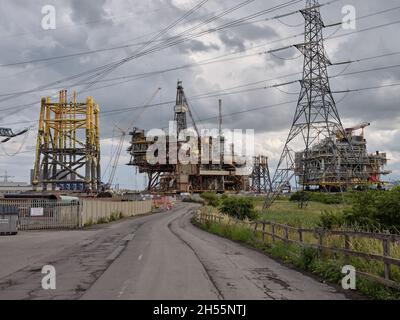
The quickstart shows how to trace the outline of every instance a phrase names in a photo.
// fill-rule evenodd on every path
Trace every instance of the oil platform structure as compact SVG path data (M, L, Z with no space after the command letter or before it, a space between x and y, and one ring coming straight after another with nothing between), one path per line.
M36 156L32 182L35 190L65 190L83 192L96 192L100 190L101 186L100 147L100 139L99 106L94 101L92 97L88 97L85 102L77 102L77 96L74 92L72 101L68 101L68 95L66 89L59 92L59 102L53 102L50 97L42 98L41 105L36 150Z
M301 82L301 88L296 110L291 127L272 181L272 189L268 194L264 207L268 208L279 194L290 188L293 181L303 190L342 191L350 188L372 183L379 183L382 165L386 164L386 155L378 152L374 155L368 155L366 151L366 143L363 137L353 135L354 130L345 130L342 124L329 83L328 66L333 65L325 53L323 31L325 27L320 12L320 6L317 0L307 0L305 9L300 11L305 20L305 35L304 42L294 46L304 55L303 75Z
M200 150L205 151L205 148L209 148L208 152L212 155L214 145L211 137L209 141L204 141L205 138L201 137L195 122L181 82L179 81L177 86L176 103L174 109L174 118L176 125L176 143L177 150L171 149L169 142L171 138L167 138L165 150L158 150L166 155L167 164L150 164L147 158L147 152L153 142L146 139L145 131L135 127L130 134L132 138L128 149L131 159L128 165L133 166L138 168L139 173L145 173L148 178L148 191L153 192L180 193L213 191L222 193L226 191L238 192L249 189L249 176L242 173L239 169L244 165L240 165L233 160L230 164L223 161L225 149L225 141L222 135L222 120L221 111L222 105L220 100L219 109L220 116L218 144L220 158L217 165L211 157L207 163L200 161ZM198 163L194 164L182 164L179 160L175 163L168 160L175 158L181 146L185 141L179 141L178 137L181 131L188 128L188 115L193 123L194 130L197 132L199 150ZM230 156L235 159L232 145Z

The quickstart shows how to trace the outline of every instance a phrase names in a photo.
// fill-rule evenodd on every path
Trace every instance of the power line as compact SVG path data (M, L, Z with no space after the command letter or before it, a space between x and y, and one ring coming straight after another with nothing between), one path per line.
M168 41L164 44L158 45L147 50L147 51L143 52L138 55L132 55L118 62L110 64L110 68L113 70L123 64L139 57L145 55L158 51L163 50L170 47L202 36L206 34L210 34L232 25L233 24L251 19L257 17L266 13L275 11L302 1L303 0L292 0L282 4L278 5L268 9L260 11L254 14L238 19L235 21L216 28L210 29L195 35L191 36L190 35L181 39L174 41ZM103 75L104 71L101 72Z
M373 86L361 88L351 89L345 90L335 91L331 92L335 94L342 93L359 92L363 91L372 90L383 88L395 87L400 86L400 83L394 83L390 84L376 86Z
M161 103L152 104L145 106L137 106L127 107L106 111L101 111L100 114L103 115L107 115L118 114L127 112L131 112L133 110L137 110L145 108L151 108L158 107L166 105L172 105L176 100L169 100L171 101L159 102ZM358 92L370 90L374 90L384 88L395 87L400 86L400 83L394 83L390 84L372 86L361 88L350 89L346 90L332 91L333 94L340 94L345 93ZM218 95L204 95L199 97L190 97L187 99L194 100L199 100L213 98ZM26 123L31 123L39 121L37 120L30 121L21 121L13 123L6 123L9 125L14 125ZM291 101L274 105L272 106L278 106L284 104L297 102L297 100ZM244 90L239 93L251 92L256 90L250 89L246 91ZM271 88L275 88L286 84L279 84L274 86L271 86ZM259 90L267 88L265 86L261 88L256 88ZM232 114L239 114L243 112L236 112ZM201 119L202 122L209 119ZM297 80L289 83L294 83L298 81ZM259 109L251 109L251 111Z
M42 90L47 88L53 85L57 85L61 83L85 76L87 81L88 80L99 77L103 75L108 72L110 72L123 64L132 60L151 53L157 51L161 50L191 39L195 37L187 37L171 43L162 44L158 46L151 48L146 51L140 52L143 50L136 51L137 54L134 54L123 59L93 69L88 71L71 76L55 82L37 87L37 88L25 91L24 94L34 92L38 90ZM250 16L258 15L262 12L264 13L268 12L272 12L288 6L300 1L302 0L292 0L283 4L263 10ZM218 27L217 29L213 28L195 36L196 37L201 36L205 34L214 32L218 31ZM5 97L0 100L2 102L18 97L19 95ZM249 17L249 16L239 19L233 22L234 23L240 22ZM157 38L158 35L148 42L148 43ZM90 86L96 82L90 83ZM75 86L72 85L68 87ZM171 26L167 27L170 28ZM147 46L148 44L144 45Z
M80 73L76 75L65 78L49 84L40 86L34 89L26 91L25 93L30 93L39 90L45 89L50 86L55 85L78 78L85 76L87 80L89 80L101 76L115 68L129 61L137 56L139 57L141 53L147 46L151 45L153 41L163 35L178 24L203 6L203 5L210 0L203 0L187 12L181 17L165 28L158 33L158 34L148 41L140 49L136 50L134 54L116 62L111 63L98 67L86 72ZM0 100L2 102L18 97L20 95L12 95L4 98Z
M366 28L351 32L340 35L334 36L325 40L332 40L343 37L348 36L359 33L367 31L374 30L381 28L382 28L400 23L400 20L397 20L392 22L374 26Z
M0 37L0 39L7 39L11 38L27 36L36 34L52 32L57 32L63 30L83 27L89 25L102 24L107 23L111 21L126 19L134 17L137 17L138 13L131 13L126 15L112 16L105 17L100 19L93 20L81 23L76 23L68 25L60 25L62 26L57 25L57 28L53 30L44 30L42 29L34 31L28 32L18 33ZM146 14L160 11L161 9L155 9L153 10L145 10ZM140 13L141 15L144 13Z
M88 55L97 53L110 51L124 49L141 45L145 45L148 42L142 42L138 43L130 44L99 49L91 50L52 57L28 60L4 64L0 64L0 67L6 67L22 65L48 61L68 58L79 57L83 55ZM238 22L235 20L217 28L220 30L225 29L229 27L234 27L243 24ZM235 7L240 8L256 0L248 0L236 6L226 10L230 12L224 13L224 15L231 13ZM175 40L181 37L183 33L189 31L187 30L180 34L164 39L157 40L163 42L170 42L171 40ZM201 32L196 34L192 34L191 36L196 36L202 35L206 32L210 32L216 29L212 28ZM278 19L275 17L259 20L256 22L266 21L276 19ZM211 18L213 19L207 19L210 21L206 23L208 23L217 19L216 17ZM252 19L247 17L239 19L240 20ZM267 10L263 10L256 14L260 14ZM297 10L289 14L297 13L299 11ZM291 0L297 2L302 0ZM193 31L193 27L188 30ZM196 26L197 29L201 26ZM205 22L201 23L202 26Z
M201 96L213 94L214 95L220 92L242 88L263 83L270 81L277 80L301 74L300 72L296 72L273 78L261 80L228 88L223 89L195 96L194 98ZM364 61L397 55L399 55L400 51L396 52L389 53L373 56L363 58L355 60L350 60L345 62L346 64L363 62ZM397 67L397 64L392 66L387 66L353 72L331 76L331 78L335 78L341 76L351 75L373 71L385 70ZM37 101L31 103L23 105L10 107L2 110L7 110L24 107L31 106L37 104ZM106 86L99 88L95 88L94 90L100 89L129 82L130 81L123 81L118 83ZM338 65L337 63L332 65ZM193 97L190 98L193 99Z
M9 108L4 109L2 110L6 110L14 108L23 107L33 105L37 103L35 102L33 103L20 106L17 106ZM366 29L364 29L356 32L360 32L373 29L374 28L378 28L383 26L381 25L380 26L376 26ZM285 48L283 48L278 49L268 51L263 52L265 53L269 53L274 52L279 50L283 50ZM397 23L398 22L394 22L387 24L383 25L384 26L395 23ZM345 36L350 34L343 34L345 35L339 35L341 36ZM27 93L26 91L23 93ZM32 92L32 89L31 91L28 92ZM371 15L372 14L368 15L371 16ZM288 47L284 47L286 48Z
M111 72L115 69L128 62L132 60L147 54L147 53L151 48L145 52L144 50L148 47L152 45L154 41L161 37L169 31L178 25L188 17L201 8L205 4L210 0L203 0L192 8L181 17L172 23L162 30L156 35L145 43L141 48L137 50L131 55L121 60L105 65L103 70L101 70L95 74L88 77L85 79L94 79L88 86L90 87L100 78L105 76Z
M116 80L121 80L131 78L137 78L132 80L137 80L141 79L145 77L178 70L187 68L191 68L216 63L218 63L257 56L269 53L269 54L273 54L273 52L280 51L289 47L287 46L285 47L279 48L267 51L264 51L237 57L218 59L221 56L203 60L203 61L196 63L189 64L161 70L151 72L135 74L131 75L118 77L96 81L99 82L108 82ZM5 94L0 94L0 96L19 95L35 92L31 90L26 90L28 91L23 91ZM299 36L304 34L300 34L292 36L286 38L274 40L270 42L262 45L262 46L280 41L286 40L290 38ZM385 57L400 54L397 52L388 54L369 58L372 59L381 57ZM363 59L361 60L347 61L342 63L358 62L363 61L367 61L367 59ZM47 89L58 89L62 87L53 87ZM234 55L238 53L227 54L230 55ZM82 86L88 83L81 83ZM38 89L34 91L39 91L43 89ZM388 10L384 10L385 13ZM344 34L339 36L345 36ZM367 15L371 16L372 14ZM251 48L251 50L255 48Z
M395 10L400 8L399 6L393 8L387 9L374 13L363 16L358 17L353 20L359 20ZM303 35L304 33L293 35L282 39L278 39L270 42L266 44L262 44L262 46L276 42L285 40ZM118 48L126 48L132 45L123 45L125 46L96 50L88 51L88 53L100 52L104 50L112 50ZM270 18L264 19L262 21L277 19L279 17L290 15L298 12L299 11L294 11L287 14ZM292 47L291 45L287 47L279 48L269 52L271 54L275 56L273 52L280 51ZM357 31L355 33L369 30L382 27L389 24L384 24L386 25L382 25ZM54 59L61 58L71 57L82 54L84 53L79 53L75 54L67 55L56 57ZM334 37L327 37L327 39L331 39L346 36L354 33L348 33ZM258 54L252 54L242 57L235 57L229 59L239 59L254 56ZM34 60L23 62L15 63L20 64L29 63L35 61L40 61L38 60ZM342 22L325 26L329 27L343 24ZM193 67L195 64L179 67L180 68ZM337 1L332 1L326 3L320 6L331 4ZM163 72L173 71L177 69L175 68L162 71ZM213 63L220 62L216 60L215 62L212 61L208 62L205 61L203 65L207 63ZM148 75L158 74L158 72L151 72L146 74ZM169 39L175 39L178 36L175 36ZM240 53L241 52L236 52L229 55ZM251 50L260 46L257 46L250 49ZM103 81L112 81L107 79ZM25 93L28 91L24 91L21 93ZM201 65L200 63L195 65ZM248 51L248 49L243 51ZM216 57L211 59L216 59ZM141 75L146 75L145 73ZM44 62L46 59L43 59Z

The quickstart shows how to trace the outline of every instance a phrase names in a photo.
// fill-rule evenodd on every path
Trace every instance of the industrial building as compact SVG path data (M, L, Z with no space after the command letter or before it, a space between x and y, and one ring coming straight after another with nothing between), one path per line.
M325 139L314 145L308 151L298 152L295 155L295 173L298 179L299 184L303 186L307 189L317 189L325 191L339 191L354 187L369 185L373 185L380 189L383 185L382 176L390 173L390 171L385 171L384 168L388 161L386 153L382 153L378 151L370 155L367 150L367 142L364 135L364 129L370 125L368 122L352 128L345 129L345 134L337 133L335 140ZM328 164L339 163L339 168ZM355 133L361 130L360 134Z

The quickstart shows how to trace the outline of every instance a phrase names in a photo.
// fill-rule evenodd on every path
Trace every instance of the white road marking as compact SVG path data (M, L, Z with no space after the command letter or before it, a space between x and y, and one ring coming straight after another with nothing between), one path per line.
M118 298L120 298L124 293L130 282L130 280L126 280L124 283L122 288L118 295Z

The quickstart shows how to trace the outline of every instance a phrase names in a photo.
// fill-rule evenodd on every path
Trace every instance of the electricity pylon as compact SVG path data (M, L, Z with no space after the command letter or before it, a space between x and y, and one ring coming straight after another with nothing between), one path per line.
M2 140L0 140L0 143L4 143L9 141L9 140L13 138L21 135L26 133L29 129L25 129L17 133L15 133L11 130L13 129L5 128L0 128L0 138L6 138Z
M291 185L294 180L302 186L303 191L309 189L315 182L314 178L318 175L323 180L335 181L341 189L357 177L357 162L352 154L350 143L345 154L343 148L339 149L336 144L338 137L342 137L342 141L346 141L347 136L342 124L330 87L327 67L332 64L325 53L323 33L324 24L321 17L319 4L317 0L307 0L306 8L300 11L305 20L305 34L304 43L294 45L304 56L303 75L301 82L301 89L296 110L290 130L272 182L273 190L268 193L264 208L270 207L278 195ZM313 145L321 143L324 145L324 155L320 154L315 158L315 152L311 153ZM344 166L343 164L349 164L350 159L355 162L351 165ZM353 172L348 172L351 166Z

